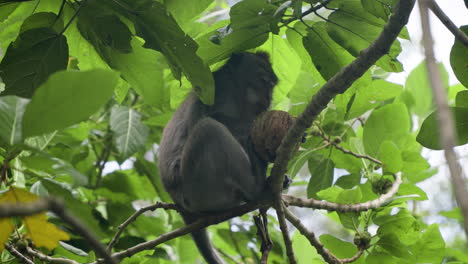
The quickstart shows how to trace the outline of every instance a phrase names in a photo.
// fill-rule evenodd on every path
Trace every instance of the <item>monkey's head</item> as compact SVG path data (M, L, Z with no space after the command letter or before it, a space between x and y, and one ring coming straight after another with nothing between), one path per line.
M215 102L224 103L232 102L239 106L247 113L251 113L257 115L268 109L271 102L273 89L277 83L278 79L273 70L268 54L263 52L252 53L244 52L233 55L222 68L214 73L216 89Z

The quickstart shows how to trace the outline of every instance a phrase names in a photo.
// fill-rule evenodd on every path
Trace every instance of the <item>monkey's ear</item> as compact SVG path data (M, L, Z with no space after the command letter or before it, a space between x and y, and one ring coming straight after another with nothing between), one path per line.
M243 56L244 58L245 53L241 52L243 53L233 53L231 57L228 62L231 65L239 65L241 63Z

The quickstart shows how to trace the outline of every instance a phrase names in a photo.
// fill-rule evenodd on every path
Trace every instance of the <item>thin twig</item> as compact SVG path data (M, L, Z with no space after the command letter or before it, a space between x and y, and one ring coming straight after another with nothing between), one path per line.
M433 41L430 29L430 25L428 13L428 6L429 2L426 0L420 0L419 4L421 16L421 22L423 34L423 40L428 74L430 79L430 84L433 92L436 108L438 125L440 132L440 141L444 151L445 156L451 176L455 198L461 210L464 217L464 228L466 236L468 237L468 191L461 166L458 162L458 157L454 150L456 134L452 112L449 107L446 93L441 80L441 76L434 56Z
M308 239L310 243L317 251L323 258L327 263L334 264L341 264L342 262L327 249L321 243L312 231L305 227L303 223L291 212L286 208L284 208L285 214L288 221L296 227L298 231Z
M297 263L293 250L291 238L290 238L284 211L285 207L282 199L280 195L280 198L275 197L276 199L276 204L275 208L277 215L279 224L283 238L288 258L290 264L294 264Z
M288 205L293 206L310 208L317 209L323 209L328 211L347 212L360 212L378 208L389 201L398 191L400 185L402 181L401 179L401 175L397 173L395 181L389 191L378 198L367 202L356 204L339 204L326 201L322 201L313 199L308 199L287 195L282 196L284 200Z
M339 260L343 263L351 263L355 261L360 258L365 250L365 248L359 248L357 253L352 257L350 258L345 258Z
M450 19L437 4L434 0L431 0L426 3L431 10L439 19L445 26L455 37L458 40L468 47L468 36L455 25Z
M111 250L120 237L120 236L126 227L136 220L136 218L145 212L149 211L153 211L159 208L175 210L179 211L180 209L177 205L173 204L166 203L160 202L158 202L154 204L149 206L143 207L138 210L120 225L119 225L117 233L114 236L109 244L108 243L107 250L109 251Z
M312 7L301 14L300 18L302 18L310 14L315 12L320 9L324 7L332 1L333 0L326 0L322 2L317 4L317 5ZM286 25L298 19L299 18L294 17L287 20L283 21L283 25L279 26L281 27Z
M10 253L18 259L19 259L23 262L27 264L34 264L34 262L25 256L14 247L12 245L8 244L6 244L5 247Z
M44 254L29 247L26 248L28 254L37 258L40 260L45 261L49 263L62 264L79 264L79 262L70 259L62 258L56 258L48 256Z
M343 152L343 153L351 155L357 158L367 159L368 160L377 164L382 165L382 162L370 156L357 153L354 152L350 150L346 149L339 145L339 143L334 140L333 140L322 132L318 133L324 140L332 145L337 149Z

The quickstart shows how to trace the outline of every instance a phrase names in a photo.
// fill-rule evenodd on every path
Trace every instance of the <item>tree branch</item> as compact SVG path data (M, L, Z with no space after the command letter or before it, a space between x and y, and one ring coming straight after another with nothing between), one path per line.
M334 264L341 264L341 261L335 256L327 249L321 243L312 231L308 230L298 218L290 211L286 208L283 210L285 211L285 215L289 222L295 226L301 234L305 236L309 241L310 243L317 251L323 258L327 263Z
M339 204L326 201L321 201L313 199L308 199L287 195L282 196L284 200L288 205L300 207L304 207L318 209L323 209L328 211L349 212L360 212L380 207L391 199L398 191L400 184L402 183L401 176L397 173L395 181L389 191L378 198L374 200L362 203L356 204Z
M445 26L455 37L455 38L461 42L466 46L468 46L468 36L455 25L450 19L437 4L434 0L429 0L431 1L427 1L427 5L431 10Z
M292 242L289 233L284 213L285 207L283 202L282 199L278 199L276 204L277 206L275 207L278 219L286 250L286 251L288 258L290 264L294 264L297 263L295 257L294 252L292 246Z
M108 243L107 250L109 251L111 250L120 237L120 236L126 227L136 220L137 217L147 211L153 211L159 208L176 210L179 211L180 209L177 205L173 204L166 203L160 202L156 202L158 203L141 208L138 210L128 218L125 222L120 225L119 225L117 233L114 236L109 244Z
M287 165L292 155L295 144L299 142L304 132L312 123L317 116L337 94L345 92L351 85L355 81L365 73L377 60L388 52L390 47L397 37L402 28L407 24L409 16L414 6L415 0L400 0L396 6L394 13L389 19L382 32L372 44L367 48L361 51L359 56L351 63L345 67L332 77L312 98L304 112L300 114L296 121L287 134L277 152L277 157L271 174L273 178L273 190L278 200L282 189L283 178L287 169Z
M441 76L435 60L433 46L433 41L431 33L428 12L428 0L420 0L419 4L421 15L421 22L423 34L423 39L428 75L430 79L430 84L432 89L437 110L437 119L440 132L440 139L451 176L455 198L461 210L464 217L464 228L466 236L468 237L468 191L466 183L464 179L463 171L461 166L458 162L458 157L454 150L456 136L456 132L454 128L454 124L453 115L449 107L446 93L441 80Z
M14 247L12 245L6 244L5 247L13 256L19 259L24 263L29 264L34 264L34 262L25 256Z
M62 264L79 264L79 263L73 260L64 258L54 258L46 255L29 247L26 248L28 254L37 258L40 260L45 261L49 263Z

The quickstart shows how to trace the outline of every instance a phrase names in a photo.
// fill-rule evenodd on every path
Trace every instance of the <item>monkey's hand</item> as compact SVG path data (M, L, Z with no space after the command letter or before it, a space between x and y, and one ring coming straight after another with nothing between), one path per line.
M284 190L288 189L291 183L292 183L292 179L286 174L285 173L283 180L283 190ZM267 185L271 190L272 184L272 177L268 177L266 180Z

